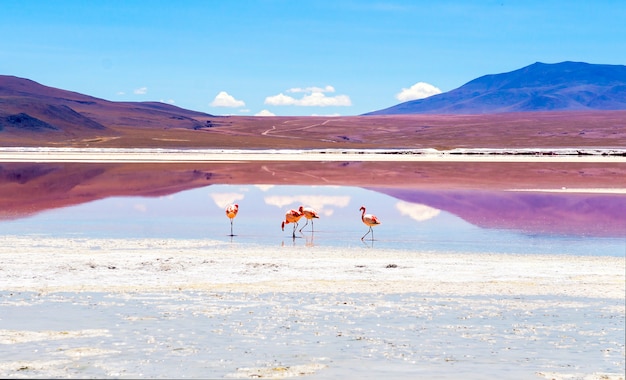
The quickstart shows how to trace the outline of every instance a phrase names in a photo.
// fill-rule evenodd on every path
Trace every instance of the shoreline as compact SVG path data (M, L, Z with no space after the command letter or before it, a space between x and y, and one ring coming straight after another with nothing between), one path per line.
M595 149L563 148L547 149L543 148L513 149L456 149L445 151L430 149L319 149L293 150L205 149L99 148L52 148L6 147L0 149L0 162L67 162L120 163L146 163L157 162L168 163L266 161L376 161L455 162L569 162L614 163L626 163L626 149L616 148L607 148Z

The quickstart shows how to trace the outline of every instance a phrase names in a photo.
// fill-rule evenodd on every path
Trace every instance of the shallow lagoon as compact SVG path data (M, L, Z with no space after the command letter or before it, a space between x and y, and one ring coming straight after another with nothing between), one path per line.
M490 196L502 208L513 208L516 202L510 200L512 195L530 196L526 193L501 192L506 198L498 197L498 193L474 191L457 192L451 199L455 203L461 196L464 216L479 215L473 219L485 218L500 219L487 221L488 227L477 226L450 212L424 204L407 202L379 191L347 186L215 185L157 197L112 197L73 206L50 210L28 217L0 222L3 234L89 238L149 238L204 239L230 241L240 244L275 246L289 244L299 246L319 246L345 248L367 245L386 249L465 252L556 254L623 256L626 252L626 239L622 236L594 236L592 225L586 230L584 220L571 227L568 218L575 218L576 209L556 210L552 207L537 207L531 215L532 221L523 220L529 216L528 209L518 215L503 212L499 214L497 208L485 212L480 203L470 203L475 199L481 200ZM299 232L307 221L301 218L296 237L292 238L293 224L287 225L284 232L279 228L286 210L300 205L313 206L321 213L311 232L311 223ZM375 213L384 223L374 228L374 242L367 236L364 243L359 238L367 232L367 227L361 223L359 208L365 204L368 213ZM580 197L573 207L586 207L590 195L571 195L543 194L538 204L561 203L563 197ZM234 222L234 237L230 237L230 224L223 211L228 202L239 202L240 211ZM626 201L626 197L613 196L608 200L620 208ZM566 211L570 215L558 220L558 215ZM431 192L424 194L423 199L432 200ZM581 217L585 217L586 210L581 210ZM589 224L598 222L592 219Z

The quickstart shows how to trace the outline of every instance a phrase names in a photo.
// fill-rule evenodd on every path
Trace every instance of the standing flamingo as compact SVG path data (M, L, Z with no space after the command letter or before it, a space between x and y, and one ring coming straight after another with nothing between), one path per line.
M361 212L362 210L362 221L365 225L369 226L369 230L368 231L361 239L362 241L371 231L372 235L372 242L374 239L372 227L381 224L381 223L378 218L374 215L370 214L365 214L366 210L366 209L363 205L360 209Z
M231 232L230 236L234 236L233 233L233 220L236 216L238 212L238 204L231 204L226 207L225 211L226 215L230 220L231 228Z
M295 232L298 225L298 223L299 219L304 215L298 211L300 210L291 209L285 213L285 221L282 222L281 228L284 232L284 227L285 225L290 223L294 223L293 234L294 239L295 237Z
M304 229L308 224L309 220L311 220L312 227L311 231L313 231L314 226L313 225L313 219L319 218L317 211L313 209L313 208L300 206L299 208L299 212L304 215L305 218L307 219L305 224L300 230L301 233L303 228Z

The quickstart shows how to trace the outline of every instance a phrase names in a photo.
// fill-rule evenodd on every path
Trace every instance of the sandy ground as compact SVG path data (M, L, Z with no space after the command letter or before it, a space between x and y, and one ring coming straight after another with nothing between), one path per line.
M365 245L343 250L329 247L247 246L234 242L165 239L111 240L2 236L0 258L0 377L280 378L307 376L314 378L413 378L606 379L624 379L624 324L625 258L428 252L372 249Z

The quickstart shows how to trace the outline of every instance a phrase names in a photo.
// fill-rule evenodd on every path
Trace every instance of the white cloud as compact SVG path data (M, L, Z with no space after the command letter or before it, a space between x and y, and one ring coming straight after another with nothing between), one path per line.
M175 101L173 99L169 99L167 100L161 99L160 102L168 104L175 104Z
M333 86L328 85L323 88L317 87L297 88L292 88L287 90L286 92L291 93L300 93L305 92L303 93L322 92L335 92L335 90Z
M135 89L133 92L134 94L141 95L147 94L148 90L148 88L146 87L142 87Z
M433 218L440 214L440 210L421 204L417 204L401 201L395 204L397 210L399 210L402 215L405 215L419 222L428 220Z
M235 99L235 98L224 91L220 91L216 96L209 106L218 107L241 107L245 106L245 102L240 100Z
M350 98L346 95L339 95L331 97L327 97L324 93L318 92L313 92L312 94L306 95L301 99L297 103L297 105L304 106L351 106L352 104Z
M244 199L244 194L236 193L212 193L208 196L210 196L218 207L224 208L230 204L240 200Z
M295 105L296 103L296 99L290 96L285 95L281 92L280 94L272 96L266 97L264 103L270 105Z
M274 116L276 115L268 110L265 109L255 114L254 116Z
M403 101L406 101L426 98L440 93L443 92L438 88L430 84L423 82L419 82L408 88L403 88L401 92L396 95L396 99Z
M345 95L328 96L324 93L331 92L336 92L333 86L328 85L323 88L318 87L296 88L292 88L285 91L288 93L300 93L305 94L300 98L296 98L285 94L281 92L277 95L266 97L265 104L277 106L291 105L300 106L316 106L320 107L333 106L351 106L352 104L349 96Z

